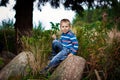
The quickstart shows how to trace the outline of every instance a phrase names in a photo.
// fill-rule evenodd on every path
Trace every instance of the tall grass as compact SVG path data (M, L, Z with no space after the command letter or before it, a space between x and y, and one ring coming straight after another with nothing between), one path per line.
M107 59L106 60L106 67L105 65L106 74L105 75L107 80L120 80L120 75L119 77L120 71L120 31L119 31L115 28L113 29L112 30L108 32L108 38L106 40L107 45L105 51Z
M35 60L34 65L31 66L32 68L36 68L31 71L34 73L38 73L38 71L39 71L44 67L47 65L48 59L49 54L50 56L51 50L51 40L52 42L51 36L51 32L49 30L45 31L46 30L39 30L42 29L38 27L38 28L33 30L33 32L34 32L32 37L24 37L24 35L21 39L24 51L31 51L33 54L35 58Z
M2 21L1 25L0 26L0 43L2 43L4 47L3 49L6 51L9 51L14 53L15 51L14 50L15 46L14 48L15 44L12 43L15 43L15 34L14 27L13 20L9 20L11 19Z
M111 30L108 29L102 25L102 22L98 21L90 24L83 24L83 26L80 26L74 27L76 31L75 30L79 43L79 48L78 55L84 57L87 61L86 65L85 72L83 80L96 80L96 75L95 71L97 70L97 71L99 75L102 80L119 80L120 78L118 75L119 73L120 75L120 66L119 68L120 62L120 58L119 60L120 52L120 33L116 28Z

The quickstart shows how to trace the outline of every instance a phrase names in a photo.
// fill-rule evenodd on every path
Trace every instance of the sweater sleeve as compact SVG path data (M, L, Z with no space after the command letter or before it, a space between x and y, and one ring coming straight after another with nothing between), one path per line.
M76 54L78 50L78 41L75 35L74 34L70 36L71 41L73 46L71 49L71 53L74 54Z
M62 38L61 37L57 40L60 42L62 42Z

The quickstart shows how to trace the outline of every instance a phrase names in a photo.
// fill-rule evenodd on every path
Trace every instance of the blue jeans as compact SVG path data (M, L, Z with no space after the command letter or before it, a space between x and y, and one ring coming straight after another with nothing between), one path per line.
M53 40L52 47L52 55L54 56L48 65L49 69L50 67L54 67L58 65L59 65L60 62L67 58L67 57L70 52L70 50L62 46L62 44L57 40Z

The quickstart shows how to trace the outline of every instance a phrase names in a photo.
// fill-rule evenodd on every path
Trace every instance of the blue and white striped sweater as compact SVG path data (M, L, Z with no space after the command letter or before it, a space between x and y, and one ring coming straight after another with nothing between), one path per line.
M69 49L70 49L70 53L75 54L77 53L78 47L78 41L76 37L72 31L68 31L67 33L62 33L60 38L60 42L61 42L63 46Z

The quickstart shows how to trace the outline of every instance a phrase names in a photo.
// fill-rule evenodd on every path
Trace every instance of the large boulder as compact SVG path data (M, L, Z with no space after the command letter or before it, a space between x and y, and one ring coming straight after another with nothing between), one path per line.
M9 77L14 76L18 76L22 74L23 76L26 69L26 66L30 63L34 63L34 59L35 61L33 54L30 52L22 52L20 53L7 64L0 72L0 80L8 80Z
M82 76L85 66L86 60L84 58L77 56L73 55L73 56L68 57L57 67L53 73L50 78L50 80L79 80L83 77Z

